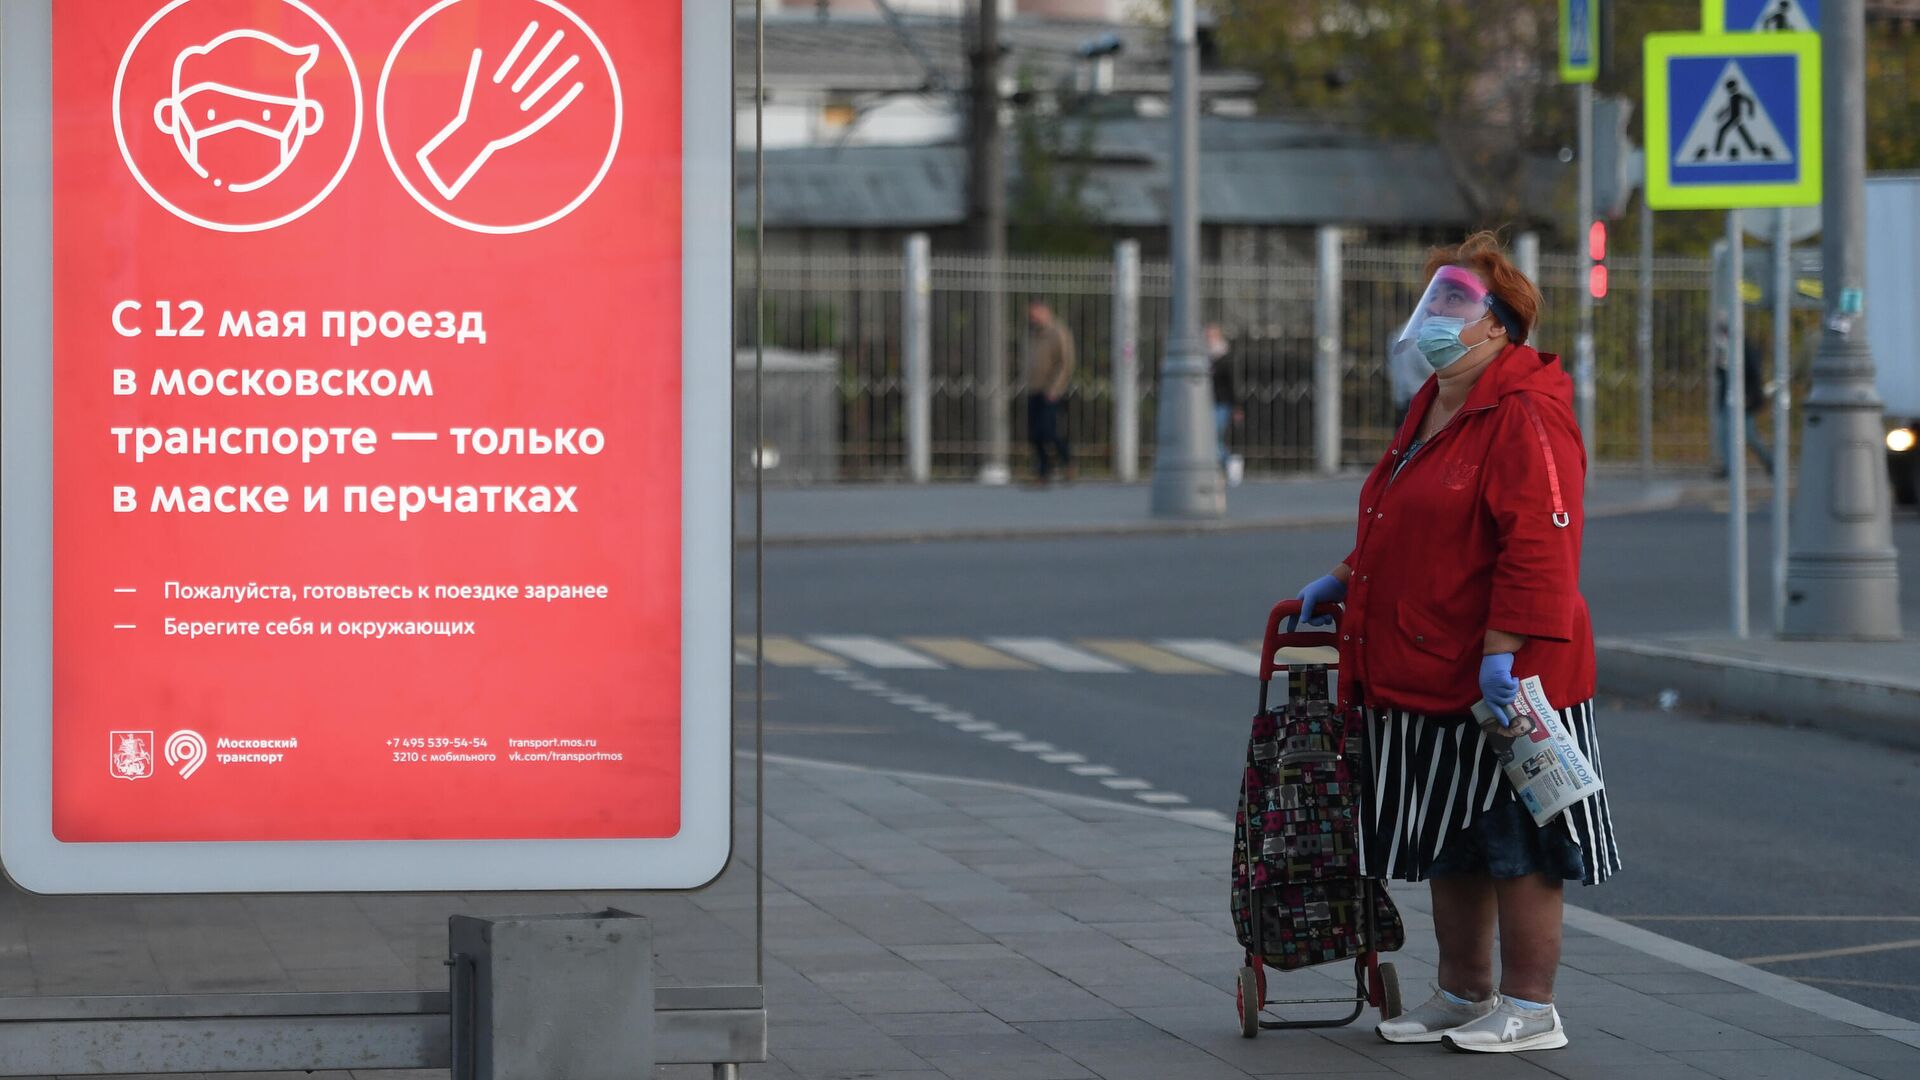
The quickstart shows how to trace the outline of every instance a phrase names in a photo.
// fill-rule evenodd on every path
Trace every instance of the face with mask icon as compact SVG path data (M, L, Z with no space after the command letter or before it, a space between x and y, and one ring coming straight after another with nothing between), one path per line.
M245 193L269 185L294 162L305 139L321 128L325 116L319 103L305 96L305 76L318 60L319 45L295 47L257 30L234 30L181 52L174 62L172 94L155 105L154 122L161 131L172 136L185 162L203 179L230 192Z
M1506 327L1493 315L1494 296L1476 274L1460 266L1444 266L1436 272L1409 321L1395 342L1395 348L1414 347L1435 371L1441 371L1482 348L1497 348L1506 342Z

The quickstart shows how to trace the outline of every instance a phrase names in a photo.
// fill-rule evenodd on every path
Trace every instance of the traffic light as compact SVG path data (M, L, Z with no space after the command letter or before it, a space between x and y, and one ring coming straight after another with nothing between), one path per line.
M1589 261L1588 284L1590 295L1597 300L1606 297L1608 289L1608 269L1605 263L1607 248L1607 223L1603 220L1596 220L1591 223L1588 234L1588 257Z

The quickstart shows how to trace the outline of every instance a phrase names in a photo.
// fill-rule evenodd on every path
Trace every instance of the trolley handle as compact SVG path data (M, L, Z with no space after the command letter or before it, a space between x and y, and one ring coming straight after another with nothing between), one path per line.
M1283 620L1299 616L1303 604L1297 597L1278 602L1270 612L1264 637L1260 670L1260 680L1268 681L1282 665L1276 663L1275 654L1282 647L1315 647L1336 646L1336 639L1333 635L1338 631L1344 608L1337 604L1317 608L1316 614L1323 612L1331 616L1333 623L1329 629L1302 632L1294 631L1282 632L1280 628Z

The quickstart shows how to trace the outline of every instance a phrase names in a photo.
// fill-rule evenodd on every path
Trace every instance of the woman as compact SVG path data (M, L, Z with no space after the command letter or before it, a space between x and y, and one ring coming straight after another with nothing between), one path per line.
M1603 790L1539 827L1513 793L1469 709L1480 698L1504 706L1515 700L1520 679L1534 675L1599 773L1601 762L1592 721L1595 674L1591 623L1578 584L1586 453L1572 411L1572 384L1557 359L1525 345L1541 303L1537 288L1506 259L1492 233L1480 233L1428 260L1429 287L1396 343L1416 346L1435 372L1415 396L1392 444L1362 488L1356 547L1344 562L1300 592L1303 619L1324 622L1312 609L1346 601L1341 627L1342 699L1363 706L1376 756L1360 845L1367 874L1429 883L1441 962L1433 999L1376 1029L1389 1042L1443 1042L1458 1050L1501 1052L1557 1048L1567 1041L1552 995L1561 942L1563 881L1599 884L1620 866ZM1501 943L1501 979L1496 993L1491 958L1496 919Z

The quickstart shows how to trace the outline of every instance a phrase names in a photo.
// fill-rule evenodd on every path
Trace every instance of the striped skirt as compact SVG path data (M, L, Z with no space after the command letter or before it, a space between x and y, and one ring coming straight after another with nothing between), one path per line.
M1374 756L1361 824L1361 867L1367 877L1422 881L1448 839L1500 800L1516 800L1484 734L1470 717L1436 719L1396 709L1366 710ZM1544 828L1563 829L1582 850L1586 884L1600 884L1620 868L1620 861L1604 789L1564 811ZM1605 777L1593 716L1593 702L1589 700L1560 711L1561 719L1587 756L1597 776Z

